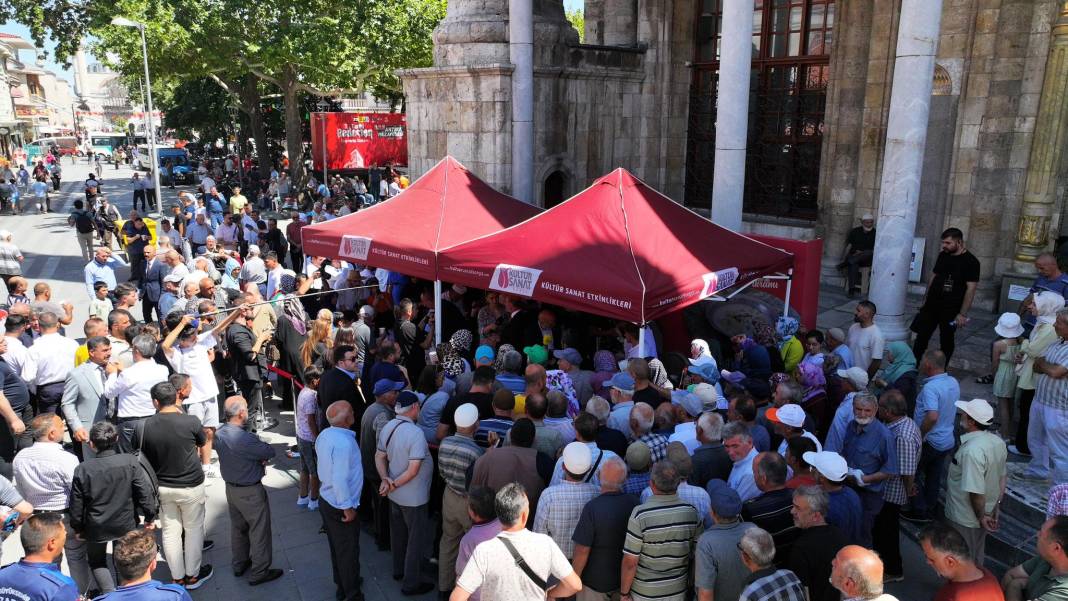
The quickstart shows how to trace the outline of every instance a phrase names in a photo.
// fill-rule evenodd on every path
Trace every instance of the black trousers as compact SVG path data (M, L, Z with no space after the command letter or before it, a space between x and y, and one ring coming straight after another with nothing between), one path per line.
M949 325L956 317L956 311L932 309L927 307L922 307L912 322L910 329L917 334L913 347L913 351L918 363L927 349L930 339L936 328L939 332L940 350L945 354L947 366L955 348L955 334L956 328Z
M291 243L289 253L290 255L291 267L296 273L301 273L303 269L304 257L301 247L297 247Z
M1024 453L1030 454L1028 442L1029 413L1035 394L1035 390L1020 389L1018 426L1015 438L1015 444L1018 450Z
M903 566L899 539L900 529L900 514L901 506L894 503L885 502L881 510L875 518L873 529L873 547L884 562L884 573L890 575L903 575Z
M58 413L59 407L61 403L65 384L63 380L44 385L38 386L35 399L36 407L36 414L49 413Z
M116 587L112 573L107 561L107 548L108 542L86 542L86 550L88 565L93 576L103 593L111 592L115 591Z
M247 402L248 406L249 422L247 427L254 432L258 431L262 427L264 415L263 411L262 388L262 381L238 381L237 384L240 392Z
M141 211L147 212L146 195L146 190L139 190L135 189L133 192L133 209L138 209L138 201L140 200Z
M360 587L359 539L360 535L359 519L343 522L343 511L332 506L321 497L319 507L327 534L332 566L333 579L339 593L338 598L347 601L362 601L363 597Z
M146 198L148 203L150 207L155 207L156 203L156 193L154 187L150 187L145 189Z
M148 299L147 297L142 297L142 309L143 321L147 323L154 321L152 317L153 313L161 322L163 316L158 314L157 303Z

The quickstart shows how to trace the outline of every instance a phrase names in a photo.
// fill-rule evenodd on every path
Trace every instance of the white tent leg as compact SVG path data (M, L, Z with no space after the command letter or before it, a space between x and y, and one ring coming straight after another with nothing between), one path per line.
M645 356L645 329L644 324L639 324L639 329L638 344L639 352L638 356L644 358Z
M441 321L442 313L441 309L442 297L442 288L440 280L435 280L434 285L434 308L435 306L434 322L435 344L437 345L442 343L442 330Z
M784 307L783 317L789 317L790 306L792 287L792 281L793 269L788 270L788 277L786 287Z

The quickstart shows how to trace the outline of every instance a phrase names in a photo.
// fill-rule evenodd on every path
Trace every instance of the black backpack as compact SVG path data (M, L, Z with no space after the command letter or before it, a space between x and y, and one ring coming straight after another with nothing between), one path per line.
M74 218L75 226L78 232L83 234L87 233L94 232L96 228L93 218L86 212L80 211L75 214Z

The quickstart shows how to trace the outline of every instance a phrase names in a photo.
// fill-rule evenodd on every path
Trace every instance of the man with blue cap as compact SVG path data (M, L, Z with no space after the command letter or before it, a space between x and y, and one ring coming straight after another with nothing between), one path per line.
M703 598L703 592L712 592L712 599L738 599L749 573L743 566L737 546L746 531L755 526L751 523L743 522L740 516L742 504L739 494L721 479L712 479L706 486L710 501L710 510L713 526L704 532L698 540L695 552L696 577L695 584L699 598Z
M629 438L631 433L629 423L630 410L634 407L633 396L635 383L633 378L626 371L615 374L605 385L609 389L613 408L607 419L607 427L620 431Z
M681 442L686 448L690 456L702 444L697 440L696 425L696 420L703 412L704 402L696 393L684 391L673 391L672 398L676 420L677 421L674 432L669 438L669 442Z
M556 359L558 368L569 376L575 389L580 406L584 407L589 398L593 396L593 391L591 383L592 372L581 369L582 356L575 348L567 348L553 351L553 355Z
M374 462L378 434L384 425L396 416L394 409L399 391L405 387L404 383L384 378L375 382L373 389L375 400L364 412L361 419L358 439L366 484L372 490L376 490L380 484ZM383 497L373 494L371 503L374 516L375 539L380 550L389 547L389 506Z

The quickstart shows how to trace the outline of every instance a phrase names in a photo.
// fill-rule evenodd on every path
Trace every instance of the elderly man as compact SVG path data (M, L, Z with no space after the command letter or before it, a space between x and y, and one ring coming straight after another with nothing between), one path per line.
M580 406L584 406L593 394L591 383L592 372L581 369L582 357L578 350L571 348L565 348L561 350L553 351L553 355L557 360L557 367L569 375L576 392Z
M571 596L582 589L582 583L578 575L550 537L527 530L525 526L529 516L529 503L522 485L510 482L498 491L495 503L498 519L503 529L500 535L479 545L464 568L450 597L450 601L467 601L476 590L485 600L508 599L561 598ZM550 587L547 583L552 576L558 583ZM522 569L517 562L522 559L528 571Z
M1027 480L1043 480L1051 476L1055 484L1068 481L1068 431L1059 425L1068 421L1068 308L1058 312L1054 327L1059 340L1050 345L1043 356L1035 359L1033 369L1035 373L1035 396L1030 408L1027 439L1033 457L1021 477Z
M433 469L433 462L425 436L415 422L419 412L419 399L414 393L398 395L396 402L396 417L382 428L378 438L375 463L381 482L378 493L382 496L388 496L390 501L390 542L393 559L393 576L402 578L402 595L420 595L435 589L435 584L421 580L421 566L424 550L424 537L429 529L428 502Z
M34 381L36 388L36 413L53 413L57 411L63 396L64 384L67 375L74 367L74 360L78 346L77 342L60 334L58 318L53 313L45 312L40 315L38 319L40 325L41 335L29 349L29 358L36 366L36 373Z
M1068 274L1064 274L1060 268L1056 257L1050 253L1043 253L1034 259L1034 265L1038 274L1029 291L1032 295L1038 292L1045 291L1053 292L1063 297L1068 301ZM1024 336L1028 335L1035 325L1036 317L1028 311L1022 311L1021 319L1025 328ZM1026 305L1026 298L1025 303L1021 303L1021 308Z
M697 419L697 435L700 446L694 451L692 457L693 469L689 482L695 486L705 488L709 481L716 479L725 481L729 479L733 464L722 442L722 436L724 425L722 417L716 413L704 413Z
M627 475L626 465L618 456L606 459L601 469L600 494L586 503L582 509L572 537L574 552L572 563L577 574L582 577L583 589L577 597L582 601L608 601L618 596L621 563L629 518L638 503L637 497L622 492L622 487Z
M599 486L600 471L607 459L619 456L612 451L598 448L596 443L597 427L597 419L588 413L580 413L576 418L574 424L577 442L585 445L590 452L591 462L589 469L582 473L582 481L587 482L595 486ZM564 481L566 474L563 457L556 461L550 485L555 485Z
M13 461L14 480L19 493L33 508L35 513L62 513L64 525L70 532L70 521L69 506L75 469L79 466L77 458L63 449L64 422L55 413L41 413L28 425L33 435L33 445L18 452ZM87 591L92 581L87 560L85 542L72 535L67 538L64 545L71 576L78 585L78 590Z
M825 517L828 523L838 527L851 543L855 543L870 535L863 532L863 510L859 496L853 489L844 485L849 472L846 460L839 454L828 451L821 452L805 452L802 457L805 462L814 467L817 485L829 495L828 509Z
M475 462L470 484L472 486L486 486L493 489L498 489L510 482L519 481L536 510L538 500L551 476L553 467L552 461L534 448L535 428L532 422L525 417L516 420L509 434L510 445L490 449Z
M264 429L269 429L277 425L277 420L264 416L262 393L267 361L261 351L272 335L270 330L254 336L252 328L256 310L249 305L255 300L247 292L234 299L232 306L239 315L233 323L226 329L225 342L231 359L232 373L241 395L249 404L251 420L249 425L252 432Z
M583 442L572 442L565 447L561 457L564 475L562 481L545 489L539 499L533 531L549 535L570 561L573 555L573 548L572 536L585 504L598 495L598 487L589 483L586 477L592 466L592 455L589 448Z
M921 372L926 378L916 400L914 420L924 441L916 473L920 478L920 488L918 494L913 497L911 509L902 516L908 520L923 523L929 522L937 500L948 459L954 447L954 425L956 412L953 405L960 397L960 387L956 379L946 373L946 356L940 350L931 350L924 353L920 367Z
M871 534L875 518L881 510L883 503L883 491L886 479L899 474L897 453L894 439L888 428L876 419L879 404L873 394L865 393L856 395L853 400L854 410L854 419L848 426L840 449L827 449L840 452L849 467L849 472L861 501L863 510L862 533L861 545L871 547Z
M226 484L226 497L231 525L232 568L236 576L241 576L251 568L249 584L254 586L277 579L283 575L283 569L271 568L272 548L270 505L266 490L262 483L267 462L275 456L274 448L246 430L244 426L248 419L248 408L245 399L239 396L227 398L224 406L225 424L218 429L216 443L222 477Z
M206 246L208 237L212 235L212 229L206 221L204 213L198 213L193 223L187 225L185 236L191 247L191 251L195 254L200 254Z
M629 423L631 409L634 407L633 395L634 389L634 380L627 372L620 372L615 374L604 386L610 389L610 399L613 406L607 421L608 427L623 433L629 438L631 434Z
M649 446L654 463L664 459L668 442L667 436L653 432L654 420L654 409L646 403L637 403L630 410L629 422L632 441L642 442Z
M842 369L848 369L854 366L852 353L846 343L847 337L843 331L839 328L828 328L825 339L828 351L838 356L840 360L839 367Z
M1057 601L1068 597L1068 520L1068 516L1056 516L1046 521L1040 529L1036 546L1038 556L1010 569L1001 580L1006 601Z
M674 431L669 438L669 442L679 442L685 445L691 455L700 444L697 437L697 419L702 415L704 408L704 401L694 392L682 391L672 399L673 410L676 420L676 425Z
M945 499L945 514L946 522L960 532L968 544L972 557L979 566L984 562L986 533L997 529L1001 500L1005 492L1007 450L1004 441L990 430L993 419L993 410L987 401L979 398L968 401L958 401L954 404L961 412L962 435L948 472Z
M898 463L898 475L891 475L885 482L883 493L883 508L876 517L872 533L873 547L883 560L887 580L903 578L903 567L899 543L900 510L908 501L908 493L912 490L921 447L920 433L914 421L905 415L907 410L905 398L900 391L892 389L883 392L879 400L878 418L885 424L893 437Z
M840 595L828 582L831 571L831 562L839 550L849 544L846 535L837 527L826 523L830 500L829 495L818 486L803 486L794 491L791 513L794 523L800 532L785 562L784 566L795 574L806 588L809 601L839 601Z
M236 250L238 246L239 230L238 226L234 221L232 214L226 213L223 217L222 221L215 227L214 234L216 241L224 250Z
M478 409L472 403L459 406L454 415L456 433L441 440L438 451L438 468L445 485L442 501L441 519L442 523L442 535L439 546L438 589L441 594L451 591L455 583L457 558L461 539L471 527L472 521L468 511L467 472L486 451L474 441L474 433L479 429Z
M259 288L261 296L266 296L267 292L267 272L265 264L263 260L260 256L260 249L258 245L250 244L245 261L241 268L238 279L242 286L248 283L253 283Z
M929 565L948 582L936 593L935 598L941 600L957 600L980 599L992 601L1004 601L1004 595L998 580L992 573L974 562L970 556L967 544L956 530L943 524L933 524L924 528L919 537L922 549Z
M856 545L849 545L839 551L832 562L830 582L841 594L841 598L859 601L897 601L895 597L883 593L883 564L874 552Z
M319 508L328 539L334 580L337 598L346 601L362 601L359 553L360 529L356 511L359 506L363 482L363 470L359 446L351 427L354 423L353 407L346 401L338 401L329 405L324 412L329 426L321 431L315 442L315 448L318 465L318 475L321 482Z
M737 547L745 533L754 526L743 521L740 515L742 503L738 494L721 480L710 481L707 490L710 500L710 513L714 525L700 536L695 553L695 586L698 601L713 601L717 599L737 599L745 584L746 573Z
M128 451L133 449L132 443L134 432L139 426L140 422L155 414L156 409L150 392L155 385L166 381L169 374L167 368L155 362L153 358L158 347L152 335L142 334L133 339L132 350L133 364L127 369L112 361L106 365L107 378L104 384L104 396L117 399L116 407L117 423L120 429L121 437L119 446L121 450ZM112 343L112 355L116 346Z
M804 588L795 574L786 569L777 569L775 563L776 549L772 535L755 526L744 533L737 545L741 560L750 573L737 601L807 601Z
M791 515L793 492L786 487L787 467L785 459L777 453L766 452L757 455L752 464L755 484L762 493L744 502L742 507L741 514L744 521L752 523L770 533L774 539L779 565L783 565L788 557L794 541L799 535Z
M73 441L79 445L83 458L89 458L95 454L89 444L89 429L96 423L108 418L108 404L104 394L106 371L112 352L111 344L105 336L93 336L86 341L89 357L86 362L69 372L66 377L61 402L62 413L72 434Z
M758 454L754 447L752 438L747 427L736 422L732 422L723 427L723 444L728 456L733 463L727 482L739 495L743 502L758 496L760 491L755 482L753 470L753 463Z
M170 268L157 254L157 246L148 245L143 250L145 265L144 277L141 282L142 312L143 320L147 322L152 321L153 311L157 319L161 320L164 316L158 311L157 307L162 292L163 278L169 274Z
M698 533L703 529L702 519L696 508L678 498L677 489L681 479L676 467L670 461L660 461L653 466L650 482L653 494L651 498L634 509L628 522L621 573L620 588L621 598L629 601L633 592L636 598L683 598L690 584L690 559Z
M112 291L118 285L115 272L116 266L128 264L120 258L112 255L110 248L104 247L97 247L94 257L84 268L84 281L89 300L95 298L94 284L99 281L105 282Z
M595 439L596 446L601 449L612 452L621 457L625 455L627 446L626 436L621 432L607 426L607 421L611 413L610 403L602 397L594 395L586 404L584 411L595 417L598 423Z
M842 261L838 264L839 269L847 268L847 283L848 295L851 297L860 292L861 275L859 270L863 267L870 267L872 263L876 233L874 216L868 212L861 216L861 225L851 229L847 236Z

